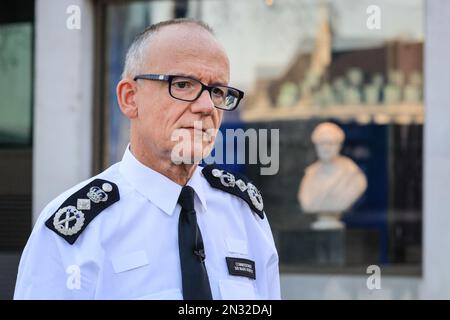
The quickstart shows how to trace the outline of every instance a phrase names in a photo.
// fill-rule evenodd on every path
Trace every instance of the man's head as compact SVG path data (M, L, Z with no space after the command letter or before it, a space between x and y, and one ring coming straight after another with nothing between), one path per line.
M325 162L329 162L336 158L341 150L342 144L345 139L345 135L342 129L337 126L335 123L325 122L318 125L314 130L312 134L312 140L315 145L318 156L321 161Z
M224 50L214 36L211 29L206 25L198 21L185 19L177 19L156 24L147 29L137 37L131 46L127 55L122 79L117 86L118 101L122 111L131 121L131 143L133 151L141 155L164 160L170 159L172 150L178 142L173 140L173 136L176 131L183 128L189 131L192 138L191 156L201 153L204 157L209 153L214 143L214 138L207 134L207 131L216 133L221 123L223 111L215 108L208 91L203 91L200 97L192 102L178 100L171 96L168 89L169 83L164 81L133 80L135 76L143 74L180 75L188 76L199 80L206 85L229 84L229 60ZM194 123L201 126L203 130L194 129Z

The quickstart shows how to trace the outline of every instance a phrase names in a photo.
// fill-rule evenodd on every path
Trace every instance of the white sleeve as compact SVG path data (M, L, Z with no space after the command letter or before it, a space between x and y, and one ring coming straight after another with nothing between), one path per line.
M82 259L75 244L71 245L51 230L45 224L45 208L43 213L37 222L21 256L15 288L14 299L93 299L95 292L95 281L92 270L83 265Z
M264 213L265 219L261 220L265 233L267 239L273 252L273 253L266 266L267 270L267 275L268 299L273 300L281 300L280 284L279 263L279 258L268 219L266 213Z
M279 262L278 255L274 255L269 264L267 268L268 270L268 281L269 295L268 299L273 300L281 300L280 285L279 266Z

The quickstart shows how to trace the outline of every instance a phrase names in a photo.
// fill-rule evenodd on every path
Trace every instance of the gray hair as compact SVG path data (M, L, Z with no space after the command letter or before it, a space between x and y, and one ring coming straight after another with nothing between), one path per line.
M124 69L122 75L122 79L127 78L132 78L141 72L145 64L145 60L150 41L154 34L164 27L172 25L183 24L188 24L195 25L205 30L214 35L213 29L205 23L201 21L189 18L178 18L157 23L150 26L136 36L128 50L125 60Z

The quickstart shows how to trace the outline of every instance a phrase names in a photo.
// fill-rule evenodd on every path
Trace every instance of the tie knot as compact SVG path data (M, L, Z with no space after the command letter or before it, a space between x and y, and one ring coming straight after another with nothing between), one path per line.
M178 199L178 202L182 208L188 211L194 211L194 190L192 187L188 186L184 186L181 191L180 195Z

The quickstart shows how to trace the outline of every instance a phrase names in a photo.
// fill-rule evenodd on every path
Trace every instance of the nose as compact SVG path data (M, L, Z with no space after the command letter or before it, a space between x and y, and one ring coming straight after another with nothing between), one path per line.
M198 99L191 103L191 109L193 113L201 113L205 115L209 115L213 112L214 108L215 108L209 93L207 90L204 90Z

